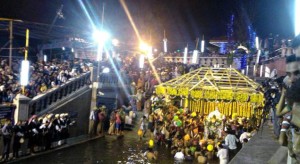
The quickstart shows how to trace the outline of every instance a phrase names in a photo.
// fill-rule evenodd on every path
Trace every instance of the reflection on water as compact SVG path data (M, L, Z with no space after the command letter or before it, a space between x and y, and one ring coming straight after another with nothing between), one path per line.
M24 164L41 163L50 164L75 164L79 163L90 164L102 163L109 164L142 164L149 163L143 155L147 147L147 140L139 141L135 131L131 131L126 133L124 137L108 136L78 145L46 154L21 161L17 162ZM175 163L173 157L168 149L162 146L155 148L159 151L158 159L156 163L163 164L170 164ZM194 162L182 162L185 163L196 163L195 159Z
M122 138L114 136L107 136L104 138L100 138L89 142L53 152L21 161L17 162L24 164L41 163L66 164L70 163L74 164L79 163L91 164L98 163L107 163L130 164L142 164L149 163L143 155L147 147L147 140L139 141L137 136L131 132ZM173 158L167 149L163 147L158 147L159 154L157 163L174 163Z
M38 163L69 164L67 163L75 164L79 163L90 164L98 163L113 164L142 164L149 163L142 154L146 151L148 144L148 140L139 141L135 130L132 131L126 131L124 137L110 136L106 136L102 138L97 139L78 145L67 148L53 152L17 162L20 163L27 164ZM170 150L162 146L155 147L159 151L157 163L162 164L171 164L175 163L173 157L170 153ZM182 162L185 163L196 163L196 159L192 162ZM218 159L215 163L217 163Z

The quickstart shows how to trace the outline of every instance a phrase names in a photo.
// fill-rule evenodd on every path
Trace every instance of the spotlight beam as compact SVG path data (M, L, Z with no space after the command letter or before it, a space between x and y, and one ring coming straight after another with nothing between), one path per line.
M121 5L123 8L132 26L139 41L140 43L142 40L140 36L139 32L133 20L133 18L132 18L127 6L124 0L120 0Z

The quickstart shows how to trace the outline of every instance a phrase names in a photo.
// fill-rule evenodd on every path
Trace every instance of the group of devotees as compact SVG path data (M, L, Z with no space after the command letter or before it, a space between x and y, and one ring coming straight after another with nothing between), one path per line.
M250 118L244 118L233 116L224 117L218 111L218 109L206 116L191 111L187 108L181 108L177 106L168 105L157 107L154 101L154 108L141 119L138 134L141 138L148 134L150 139L148 145L148 150L144 155L150 160L156 160L160 153L155 150L158 145L164 145L169 148L175 160L195 160L199 163L206 163L210 161L215 161L217 156L220 163L228 163L235 155L241 146L247 143L250 138L255 134L259 126L257 119L253 116ZM276 106L275 114L279 119L280 128L279 143L288 148L288 161L294 164L300 163L300 34L293 39L291 47L288 47L288 52L286 56L286 75L279 86L281 94L280 99ZM152 100L158 99L154 97Z
M149 161L157 160L159 153L156 149L159 146L164 146L171 151L175 161L196 161L199 163L207 163L213 161L217 161L219 157L220 163L225 164L229 162L243 145L246 144L251 137L256 134L256 130L259 126L259 123L255 117L248 118L240 117L236 115L229 116L227 117L221 114L218 109L205 116L197 112L193 112L186 108L181 108L178 106L172 105L159 100L159 96L153 94L151 98L152 100L152 108L149 113L145 113L139 122L139 128L137 133L142 141L145 136L147 139L147 145L148 149L144 154Z
M33 115L30 119L22 121L18 121L14 125L12 121L7 119L2 127L1 132L3 140L3 144L2 161L6 161L10 159L10 153L11 142L13 150L12 152L13 156L13 159L17 158L21 155L33 154L37 152L51 149L66 143L66 140L69 136L69 126L72 126L75 122L71 120L68 113L62 113L54 114L50 113L39 117L37 115ZM21 152L21 147L24 147Z

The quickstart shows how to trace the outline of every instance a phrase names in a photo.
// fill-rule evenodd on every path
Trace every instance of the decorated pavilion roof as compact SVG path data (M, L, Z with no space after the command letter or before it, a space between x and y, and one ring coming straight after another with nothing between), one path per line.
M233 92L242 91L253 93L253 92L257 92L257 88L259 87L259 84L255 82L235 69L231 68L216 68L202 67L192 71L179 77L173 79L157 86L165 87L180 88L188 88L189 92L193 90L199 89L210 90L218 90L216 91L225 90L232 90Z

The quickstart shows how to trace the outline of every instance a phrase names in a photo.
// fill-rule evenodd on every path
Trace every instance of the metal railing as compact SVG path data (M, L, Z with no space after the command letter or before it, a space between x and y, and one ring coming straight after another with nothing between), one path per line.
M130 79L129 81L128 76L124 75L119 75L122 77L118 77L116 74L112 73L101 73L99 78L100 88L109 88L122 87L121 79L123 83L123 85L127 86L125 85L130 85Z
M78 77L72 78L68 81L65 83L56 88L54 88L40 95L35 96L29 103L29 114L35 114L40 112L44 110L48 107L54 103L55 103L72 93L84 86L90 82L90 77L91 73L89 72L83 74Z

